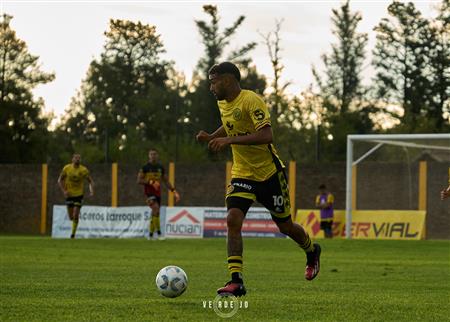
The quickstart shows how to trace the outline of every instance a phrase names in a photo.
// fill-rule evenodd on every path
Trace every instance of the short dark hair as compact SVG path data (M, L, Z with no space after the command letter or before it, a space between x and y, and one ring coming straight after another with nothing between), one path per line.
M325 184L321 184L319 187L319 189L326 189L326 185Z
M221 75L226 74L232 74L239 83L241 79L241 75L239 70L237 66L234 64L230 62L221 62L223 63L216 64L211 67L209 71L209 75L216 74Z

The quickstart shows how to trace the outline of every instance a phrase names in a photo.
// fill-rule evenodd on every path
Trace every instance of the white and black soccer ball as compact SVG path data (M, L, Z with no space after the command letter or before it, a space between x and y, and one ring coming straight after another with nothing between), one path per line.
M186 274L182 268L175 266L166 266L160 270L156 277L156 285L158 290L163 296L171 298L177 297L184 293L187 287L188 283L188 279Z

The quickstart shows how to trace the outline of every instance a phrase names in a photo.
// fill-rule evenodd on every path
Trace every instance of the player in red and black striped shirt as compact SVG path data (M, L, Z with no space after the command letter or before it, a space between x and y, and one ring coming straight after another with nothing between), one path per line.
M165 174L165 169L159 161L159 156L156 149L150 149L148 155L149 161L139 171L137 180L138 184L144 185L144 191L147 203L152 210L150 226L150 240L152 237L154 232L157 231L158 235L161 236L160 223L159 216L161 200L161 181L165 184L167 188L173 192L175 197L175 201L178 202L180 197L174 186L169 182L167 177Z

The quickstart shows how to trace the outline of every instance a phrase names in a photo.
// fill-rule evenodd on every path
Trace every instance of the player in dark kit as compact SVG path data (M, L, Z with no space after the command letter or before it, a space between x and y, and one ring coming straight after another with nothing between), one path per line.
M246 295L246 290L244 286L242 271L243 265L243 245L241 231L245 215L253 202L258 201L268 209L281 232L287 235L293 240L306 252L307 262L305 272L305 279L312 280L319 274L321 246L312 243L310 237L300 225L292 223L288 188L284 171L284 166L278 155L272 143L272 134L269 111L263 100L255 92L240 89L240 71L233 63L225 62L214 66L209 70L210 89L217 99L223 125L211 134L201 131L195 136L199 142L208 142L208 147L213 151L219 151L231 145L233 156L232 179L226 195L226 202L228 211L227 222L228 269L232 279L224 287L217 289L219 294L231 293L236 296Z
M164 182L167 188L173 192L175 197L175 201L178 202L180 198L178 193L168 180L165 174L164 168L159 161L159 156L156 149L150 149L148 155L149 161L139 171L137 179L138 184L144 185L144 193L146 197L146 201L148 205L152 210L149 230L150 232L149 237L152 238L155 231L157 232L159 237L161 236L160 223L161 186L161 182Z

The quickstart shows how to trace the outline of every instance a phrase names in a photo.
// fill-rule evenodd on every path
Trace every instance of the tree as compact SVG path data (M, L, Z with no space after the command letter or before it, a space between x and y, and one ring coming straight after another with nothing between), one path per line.
M450 47L449 43L450 25L450 0L443 0L439 8L439 12L438 16L430 21L428 25L429 31L429 36L427 40L428 46L427 46L431 69L429 73L430 85L427 95L428 100L427 104L429 108L427 113L430 119L435 120L435 128L438 130L450 131ZM443 116L446 115L446 122Z
M15 31L11 29L10 22L13 17L4 13L0 19L0 121L0 139L2 143L0 147L0 162L17 162L46 161L45 139L47 141L47 127L50 120L43 115L44 102L42 98L34 98L32 91L37 85L48 83L54 79L54 74L43 72L40 68L39 57L29 53L26 43L17 38Z
M156 31L156 27L126 20L115 20L111 19L109 29L105 32L106 40L100 59L92 61L85 79L77 96L73 98L69 111L69 116L64 126L78 142L82 138L90 142L105 146L107 158L109 153L109 144L119 152L115 154L115 158L132 158L131 151L139 150L130 147L130 139L134 138L133 144L138 144L141 151L158 142L167 140L175 131L176 113L171 113L179 97L179 88L173 87L175 80L169 80L169 74L174 78L178 77L172 67L173 63L162 59L161 54L165 52L161 37Z
M208 73L209 68L223 59L227 48L230 44L232 38L245 19L245 16L239 16L230 27L220 31L220 17L216 6L210 5L203 6L204 11L209 17L210 21L200 20L195 21L201 37L205 50L204 56L200 58L194 73L191 92L188 96L190 106L189 109L194 117L191 119L195 126L194 130L203 129L210 131L215 130L220 123L220 116L216 106L216 101L212 94L209 92ZM241 84L243 88L250 88L262 94L266 86L265 78L259 75L250 58L247 57L248 53L256 47L256 42L250 42L242 47L232 51L228 55L224 60L231 61L237 65L241 71L243 80Z
M423 116L428 115L427 101L429 101L428 90L432 84L426 70L430 70L428 40L428 22L415 7L413 3L404 3L394 2L388 6L389 18L383 18L375 29L377 33L377 43L373 53L376 70L376 80L377 95L380 100L384 100L388 104L399 104L404 110L403 116L399 116L402 123L401 127L408 132L418 130Z
M363 91L361 83L362 76L361 74L365 57L365 47L367 43L367 34L357 32L357 27L362 18L361 14L357 12L353 13L350 11L349 0L338 9L332 9L332 20L334 27L333 33L338 39L338 44L332 44L332 49L330 54L323 54L322 59L325 66L325 78L324 80L313 66L313 74L320 90L321 95L330 111L344 114L350 110L352 104L360 104Z
M365 47L367 43L367 34L357 32L357 27L362 18L361 14L357 12L353 13L350 10L349 0L338 9L332 9L333 34L338 38L338 42L332 45L331 53L322 55L322 60L325 67L324 77L313 67L312 71L319 89L319 94L323 101L321 112L317 114L317 136L318 148L323 143L325 153L323 153L325 159L345 159L346 135L353 133L365 134L373 131L374 126L369 114L377 112L366 97L366 89L361 85L363 65L365 58ZM320 151L316 151L319 157ZM320 132L321 127L325 130ZM330 139L324 140L325 137Z
M273 71L273 80L271 86L272 87L271 92L268 97L271 113L271 122L273 127L277 128L280 118L286 118L287 116L282 114L289 112L288 107L289 103L285 93L286 88L292 83L288 82L281 84L281 76L284 69L281 59L281 42L280 31L283 20L277 20L275 24L275 30L264 35L265 34L260 33L267 48Z

